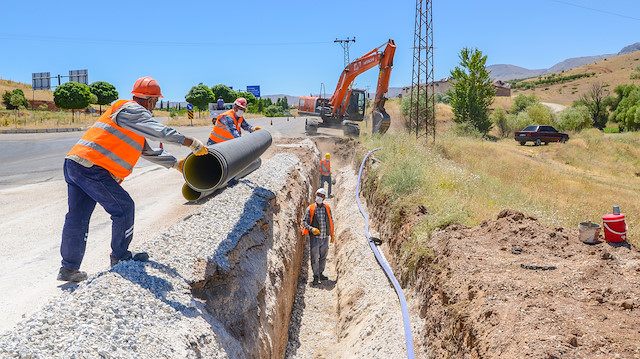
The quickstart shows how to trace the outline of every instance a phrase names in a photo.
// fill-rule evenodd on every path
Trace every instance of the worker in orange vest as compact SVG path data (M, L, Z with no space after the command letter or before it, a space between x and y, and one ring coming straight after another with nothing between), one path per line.
M241 129L251 132L261 129L260 127L253 127L244 120L244 114L247 108L247 102L245 98L241 97L234 101L233 108L218 115L216 119L211 121L215 124L214 125L206 145L209 146L242 136L241 135Z
M172 155L162 149L152 149L146 139L173 143L188 146L195 155L206 155L208 150L201 141L184 135L154 120L151 112L162 95L159 84L152 77L143 77L136 81L132 89L133 100L117 100L82 137L66 156L63 168L68 190L68 200L69 210L65 219L60 250L62 258L62 266L59 271L57 280L77 282L87 279L87 273L79 270L85 252L90 218L97 202L112 216L112 230L110 262L112 266L121 261L131 259L141 261L148 261L148 254L143 252L134 255L127 249L133 237L134 213L134 203L130 196L119 184L128 176L141 156L154 163L181 171L184 159L179 161Z
M327 182L328 184L328 197L331 198L332 186L331 172L330 159L330 154L325 152L325 158L320 161L320 187L324 189L324 183Z
M306 210L303 220L303 227L302 234L309 234L310 256L310 260L313 273L313 279L312 284L316 285L321 283L321 281L329 279L323 273L326 263L326 259L328 251L329 243L334 243L334 226L330 208L324 201L327 195L325 188L321 188L316 191L315 203L311 204Z

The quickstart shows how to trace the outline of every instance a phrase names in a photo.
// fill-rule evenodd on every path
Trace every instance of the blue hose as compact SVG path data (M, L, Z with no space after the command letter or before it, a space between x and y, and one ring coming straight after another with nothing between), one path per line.
M369 244L379 263L383 268L388 278L393 284L399 298L401 306L403 319L404 323L405 339L407 351L407 357L410 359L414 359L414 351L413 344L410 321L405 298L402 289L392 271L382 257L373 241L371 240L369 230L369 221L368 216L363 209L359 198L361 175L366 160L371 153L382 148L377 148L368 152L365 156L362 162L359 170L357 187L356 192L356 200L359 208L365 220L365 234L369 242Z

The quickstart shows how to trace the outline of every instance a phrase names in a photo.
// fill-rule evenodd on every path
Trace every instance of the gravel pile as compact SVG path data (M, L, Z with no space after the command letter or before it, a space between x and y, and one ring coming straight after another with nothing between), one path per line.
M237 184L218 193L197 211L139 249L149 252L151 259L148 263L122 262L110 270L92 276L85 282L65 287L61 295L50 302L41 310L0 336L0 358L210 358L243 357L241 343L228 333L217 319L206 312L204 303L192 296L191 285L202 280L213 271L223 273L231 268L227 256L241 236L255 226L262 217L266 205L285 184L291 172L301 161L293 154L286 153L277 155L265 162L261 168L243 179Z

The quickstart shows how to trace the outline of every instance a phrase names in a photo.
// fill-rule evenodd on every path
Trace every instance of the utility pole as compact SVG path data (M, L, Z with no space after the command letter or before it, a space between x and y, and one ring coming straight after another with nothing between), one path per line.
M348 36L347 39L342 39L340 40L336 38L337 39L333 42L336 43L340 43L344 50L344 67L346 68L349 63L350 63L349 56L349 50L350 42L354 42L355 44L356 38L350 39Z
M411 99L416 102L410 112L411 122L415 127L416 138L421 137L421 128L424 123L424 135L428 142L431 134L434 144L436 130L435 126L436 122L435 117L435 90L433 66L433 31L432 8L432 0L416 0L416 9L414 43L413 70L411 94ZM419 105L424 102L424 109Z

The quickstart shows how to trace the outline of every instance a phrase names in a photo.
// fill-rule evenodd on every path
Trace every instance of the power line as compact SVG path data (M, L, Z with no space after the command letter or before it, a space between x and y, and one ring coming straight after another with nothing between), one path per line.
M611 15L617 16L634 20L640 21L640 19L638 18L633 17L621 14L608 11L604 10L597 9L581 5L563 1L559 0L550 0L554 2L572 6L598 12L605 13Z
M217 47L226 46L294 46L309 45L328 44L332 42L328 41L308 42L285 42L263 43L219 43L213 42L161 41L147 41L125 40L75 38L51 36L12 34L4 33L0 33L0 39L55 42L87 43L92 44L98 43L113 44L134 45L138 46L142 45L157 46L219 46Z

